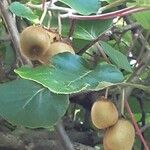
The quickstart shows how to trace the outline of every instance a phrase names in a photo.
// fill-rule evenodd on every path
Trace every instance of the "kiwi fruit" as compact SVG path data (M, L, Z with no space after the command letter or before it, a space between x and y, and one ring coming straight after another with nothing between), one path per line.
M57 54L60 53L67 52L71 52L69 53L75 54L74 50L71 45L62 41L56 41L58 42L53 42L50 47L47 54L48 55L51 57L52 57Z
M71 45L65 42L61 41L57 41L52 43L51 44L51 45L49 49L45 54L45 55L42 56L40 60L40 62L42 62L44 64L48 64L51 62L49 61L54 55L65 52L69 52L73 54L75 54L75 53Z
M95 102L94 103L91 109L91 118L92 122L96 128L97 127L98 129L102 129L107 128L113 125L117 122L118 118L118 112L115 106L112 102L108 100L103 97L102 97Z
M135 131L133 125L127 120L123 119L119 119L117 123L113 126L107 129L104 136L103 141L104 150L132 150L132 148L134 143L135 135Z
M50 41L50 43L58 41L62 40L61 39L59 34L57 34L59 33L51 29L47 30L46 28L46 31L48 34Z
M41 56L45 54L48 50L51 44L49 35L45 30L45 29L40 26L30 26L26 28L25 28L21 34L20 35L20 39L21 53L31 60L40 60Z

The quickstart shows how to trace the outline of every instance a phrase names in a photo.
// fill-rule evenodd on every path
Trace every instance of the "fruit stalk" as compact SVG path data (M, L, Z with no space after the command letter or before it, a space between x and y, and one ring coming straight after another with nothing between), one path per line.
M149 150L149 148L143 136L139 127L138 128L138 124L137 124L133 114L127 100L125 100L125 105L126 109L128 112L130 116L132 122L134 126L138 136L139 136L140 139L144 146L145 150Z

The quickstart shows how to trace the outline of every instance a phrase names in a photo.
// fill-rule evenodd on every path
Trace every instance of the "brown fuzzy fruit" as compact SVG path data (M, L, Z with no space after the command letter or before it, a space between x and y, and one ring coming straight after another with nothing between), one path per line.
M106 132L104 136L103 142L104 150L132 150L132 147L134 143L135 133L135 131L133 125L127 120L123 119L119 119L117 123L113 126L106 130Z
M51 43L58 41L60 41L60 35L56 32L52 30L46 30L49 36L50 42Z
M107 100L103 98L101 98L101 99L95 102L92 107L91 112L91 118L92 122L97 128L102 129L107 128L113 125L117 122L118 118L118 112L115 106L112 102Z
M57 54L60 53L67 52L71 52L69 53L75 54L74 50L71 45L70 45L66 43L61 41L56 41L58 42L53 42L51 45L50 50L49 48L48 54L51 58L52 57Z
M40 60L41 56L45 54L48 50L51 44L50 41L48 33L43 28L39 26L30 26L28 27L24 30L23 31L20 36L20 43L21 49L21 53L27 57L28 58L32 60Z
M53 42L50 47L48 51L41 57L40 62L44 64L48 64L51 62L49 61L50 59L51 58L55 55L59 53L68 52L73 53L71 54L75 54L74 50L73 49L71 45L70 47L70 45L66 43L61 41L56 41L58 42Z

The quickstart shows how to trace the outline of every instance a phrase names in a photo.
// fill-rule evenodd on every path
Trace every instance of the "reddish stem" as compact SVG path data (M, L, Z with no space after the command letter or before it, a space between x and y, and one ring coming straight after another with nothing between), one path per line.
M139 136L140 139L144 146L145 150L149 150L149 148L145 140L139 127L138 128L138 124L137 124L133 114L127 100L125 100L125 105L126 109L128 112L130 116L132 122L134 126L138 136Z
M68 17L72 19L81 20L90 20L105 19L113 19L111 18L119 17L131 14L137 12L146 10L150 10L149 8L146 8L142 7L138 8L133 6L134 7L130 7L126 8L116 11L108 13L98 15L84 16L70 14Z

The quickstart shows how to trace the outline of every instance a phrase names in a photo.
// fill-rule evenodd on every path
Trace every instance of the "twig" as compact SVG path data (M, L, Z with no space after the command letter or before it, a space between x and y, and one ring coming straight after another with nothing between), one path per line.
M143 43L145 45L145 49L147 50L143 56L140 62L140 64L136 70L134 70L134 71L127 81L128 82L135 83L139 81L139 76L147 66L150 61L150 46L143 36L139 29L137 27L136 31L134 30L132 30L133 34L138 34L138 37L142 44ZM125 93L126 99L128 99L128 98L131 93L133 89L133 87L128 87L126 90L126 95ZM124 20L125 20L127 24L132 24L132 21L126 16L125 15Z
M64 147L65 150L75 150L69 138L66 133L61 120L59 122L58 120L56 127L55 127L57 132L59 136L57 137L61 140L60 141Z
M131 7L125 8L120 10L108 13L106 13L98 15L85 16L77 15L70 13L64 14L60 16L63 18L67 18L79 20L92 20L107 19L112 19L116 17L120 17L124 16L137 12L145 11L149 11L150 9L150 8L147 8L143 7L137 8L133 6Z
M111 19L117 17L125 16L133 13L142 11L146 11L150 10L150 8L148 7L138 7L140 8L133 6L119 10L113 12L101 14L100 15L98 14L89 16L85 16L77 15L77 12L73 9L64 7L56 6L53 2L50 7L48 7L48 3L46 3L48 8L46 9L51 10L55 10L63 12L65 12L65 14L63 14L59 17L64 18L68 18L78 20L92 20L107 19ZM42 5L34 5L30 3L28 3L27 6L29 6L31 8L42 9Z
M106 62L110 64L111 63L108 58L107 56L100 45L98 44L100 43L95 43L95 45L103 57L106 61Z
M1 0L0 3L0 9L5 22L8 30L10 34L11 38L12 41L14 46L15 50L16 57L21 64L25 64L24 63L25 60L27 63L26 59L21 56L20 51L19 36L18 30L16 29L16 25L11 13L9 12L8 7L8 2L5 0Z
M149 150L149 148L142 134L140 129L137 124L133 114L127 100L125 100L125 106L130 116L132 122L134 126L136 131L137 131L137 134L139 137L144 146L145 150Z
M140 27L140 24L136 23L132 23L134 24L127 25L122 27L121 30L117 28L113 29L112 30L112 34L118 33L121 34L128 32L129 30L136 29L138 27Z
M70 21L70 27L68 35L68 39L70 39L73 35L75 29L76 21L72 19Z
M128 50L128 54L133 50L136 43L138 39L138 36L137 33L133 34L132 40L133 39Z
M142 57L143 53L145 49L145 40L147 41L150 35L150 31L149 31L146 36L146 37L143 43L142 42L142 47L140 51L140 53L137 59L137 61L135 65L136 68L137 65L140 61Z
M40 19L40 24L42 24L47 13L47 8L45 7L44 6L43 11L42 15ZM44 5L44 3L42 4Z
M103 38L103 34L100 35L95 39L90 42L81 49L79 50L80 51L76 54L81 55L88 49L94 45L94 44L103 39L102 36Z

